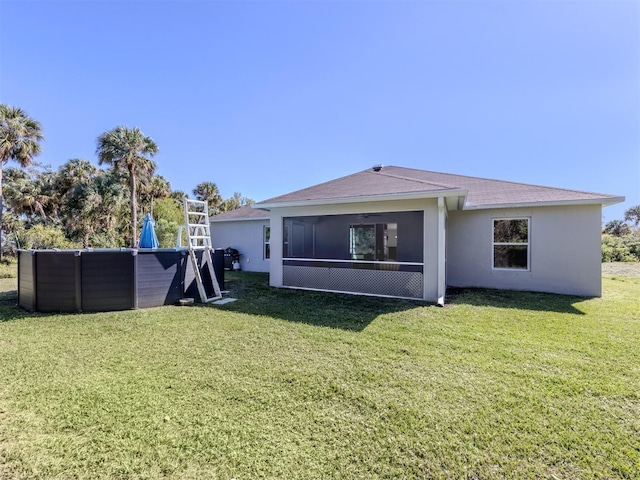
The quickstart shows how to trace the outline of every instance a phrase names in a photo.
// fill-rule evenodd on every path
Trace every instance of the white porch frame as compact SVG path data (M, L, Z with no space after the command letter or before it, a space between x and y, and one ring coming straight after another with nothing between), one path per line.
M422 300L444 306L446 287L446 227L448 207L458 203L459 191L454 191L450 195L418 199L414 198L401 200L386 198L376 201L360 202L331 203L323 205L288 205L281 208L275 205L269 205L270 209L271 243L270 286L281 288L289 288L283 284L283 253L282 249L283 237L283 221L285 217L352 214L419 210L423 212L423 289Z

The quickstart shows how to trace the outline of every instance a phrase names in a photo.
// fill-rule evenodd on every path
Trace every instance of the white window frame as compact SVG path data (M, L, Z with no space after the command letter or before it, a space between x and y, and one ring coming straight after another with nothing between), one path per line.
M270 225L263 225L263 260L270 260ZM269 237L267 240L267 230L269 233ZM269 251L269 255L267 255L267 248Z
M491 222L491 269L498 271L525 272L531 271L531 217L492 217ZM527 243L519 242L495 242L495 221L510 221L513 220L527 220ZM495 267L495 246L526 246L527 250L527 268L511 267Z

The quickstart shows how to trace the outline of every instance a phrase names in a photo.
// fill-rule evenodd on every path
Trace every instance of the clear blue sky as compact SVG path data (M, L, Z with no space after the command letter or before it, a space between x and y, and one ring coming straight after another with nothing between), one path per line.
M98 135L118 125L137 126L159 144L158 170L174 188L189 192L201 181L214 181L225 198L237 191L258 201L365 169L378 163L622 195L627 202L604 209L604 220L622 218L624 210L640 203L640 3L636 1L258 1L57 1L1 0L0 5L0 102L20 107L42 123L46 139L40 161L55 167L76 156L97 163L94 146Z

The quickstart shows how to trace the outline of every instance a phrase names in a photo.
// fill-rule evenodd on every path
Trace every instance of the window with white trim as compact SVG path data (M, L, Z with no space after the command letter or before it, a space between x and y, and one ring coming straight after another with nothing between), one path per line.
M530 218L503 218L501 219L493 219L493 269L502 269L529 270L530 258L529 242Z
M270 259L270 226L264 226L263 233L264 246L263 253L263 257L266 261L266 259Z

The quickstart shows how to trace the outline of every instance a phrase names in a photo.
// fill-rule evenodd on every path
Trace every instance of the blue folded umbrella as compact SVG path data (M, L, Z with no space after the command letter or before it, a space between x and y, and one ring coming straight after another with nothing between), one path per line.
M154 228L155 222L152 217L150 213L147 213L144 218L144 221L139 241L139 248L158 248L159 244L156 233Z

